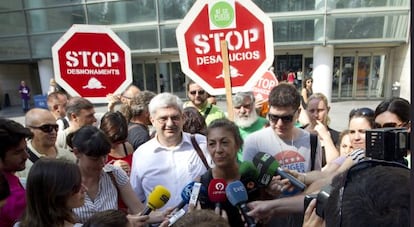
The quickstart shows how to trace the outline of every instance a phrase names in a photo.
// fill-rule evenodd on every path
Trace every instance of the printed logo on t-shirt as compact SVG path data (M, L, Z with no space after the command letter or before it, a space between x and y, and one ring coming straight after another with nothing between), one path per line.
M301 154L296 151L291 150L287 150L287 151L278 152L274 157L279 163L280 167L287 168L291 170L295 170L299 172L305 172L305 159Z

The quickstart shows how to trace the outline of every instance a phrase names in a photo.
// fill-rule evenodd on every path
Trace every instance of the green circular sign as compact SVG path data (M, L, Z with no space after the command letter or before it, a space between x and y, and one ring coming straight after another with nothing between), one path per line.
M213 24L217 27L222 28L229 27L227 26L231 25L234 19L234 9L229 3L221 1L223 2L218 2L213 5L210 11L210 19Z

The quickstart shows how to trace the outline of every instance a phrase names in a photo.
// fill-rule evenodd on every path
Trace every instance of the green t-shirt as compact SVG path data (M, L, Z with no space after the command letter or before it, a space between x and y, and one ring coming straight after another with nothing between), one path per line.
M206 125L208 126L212 121L217 119L226 118L225 114L218 106L207 103L200 109L198 109L201 114L205 119ZM189 101L184 104L184 108L190 106L194 106L192 105L191 105L191 101ZM207 111L208 113L206 117L206 115ZM209 111L207 110L210 109Z
M250 134L263 128L264 128L268 121L267 119L262 117L258 117L258 118L251 126L244 128L239 127L239 131L241 136L243 140ZM242 149L240 149L237 154L238 161L240 164L243 160L243 158Z

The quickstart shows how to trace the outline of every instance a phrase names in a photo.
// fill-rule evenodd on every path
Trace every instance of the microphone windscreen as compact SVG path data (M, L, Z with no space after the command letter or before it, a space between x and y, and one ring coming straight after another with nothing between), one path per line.
M266 186L269 184L272 178L275 174L279 166L279 163L269 154L262 152L258 152L254 157L253 159L253 163L259 173L258 183Z
M208 196L210 201L214 203L218 203L225 202L226 200L226 194L225 190L227 185L226 181L223 179L212 179L208 187Z
M259 173L253 163L249 161L243 161L239 166L240 181L242 182L248 191L248 193L250 193L257 189L257 181L259 177Z
M148 197L147 208L148 206L151 210L155 210L160 208L164 206L168 201L170 197L170 193L167 188L163 187L165 186L157 185L149 195Z
M259 175L259 173L256 168L253 164L252 162L248 161L243 161L239 166L239 172L242 177L253 179L257 179Z
M233 206L237 206L244 203L248 201L248 197L247 192L242 182L240 181L236 181L229 183L226 188L226 194L227 198L229 201Z
M187 203L189 202L191 195L194 184L194 180L193 182L188 183L184 188L181 193L181 197L184 202Z

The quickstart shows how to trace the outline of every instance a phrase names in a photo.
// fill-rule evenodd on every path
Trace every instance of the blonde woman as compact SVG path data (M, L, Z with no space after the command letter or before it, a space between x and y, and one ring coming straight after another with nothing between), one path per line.
M339 132L329 127L330 118L328 116L330 109L327 98L324 94L320 93L316 93L311 95L308 99L308 104L306 110L307 114L309 117L309 124L303 126L303 128L311 133L318 135L319 139L320 139L323 150L322 164L323 166L327 163L333 160L340 155L336 149L337 143L338 145Z

